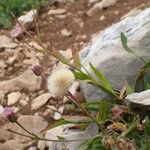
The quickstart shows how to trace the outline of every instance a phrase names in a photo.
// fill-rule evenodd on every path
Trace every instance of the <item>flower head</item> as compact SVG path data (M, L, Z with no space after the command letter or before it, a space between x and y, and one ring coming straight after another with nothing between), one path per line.
M43 72L43 67L39 64L32 66L31 69L33 73L37 76L41 76Z
M3 112L3 116L7 118L9 121L13 123L14 122L16 122L17 118L16 114L14 112L11 107L5 107Z
M72 85L75 79L74 74L68 69L59 69L55 71L54 71L50 77L48 79L47 85L49 92L53 94L56 97L61 97L65 96L68 92L69 89Z

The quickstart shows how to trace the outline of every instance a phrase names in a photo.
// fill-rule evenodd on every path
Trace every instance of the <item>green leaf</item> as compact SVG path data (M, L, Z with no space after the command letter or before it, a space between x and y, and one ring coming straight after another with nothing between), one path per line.
M147 135L150 136L150 121L148 116L146 116L144 120L145 120L144 127Z
M82 72L76 71L74 71L74 75L76 79L84 80L88 80L92 78L88 75Z
M42 132L45 131L46 131L59 126L64 124L68 124L71 123L63 119L61 119L57 121L52 124L50 124L47 128L42 131Z
M134 93L134 89L130 87L126 80L125 81L126 93L126 95L128 95L132 93Z
M100 71L98 71L90 62L90 67L94 73L96 77L97 77L100 82L102 86L111 92L113 91L113 89L111 85L107 79L102 75Z
M105 100L101 100L99 106L99 111L97 112L96 119L99 124L103 124L105 122L107 115L108 104Z
M127 52L134 53L128 46L127 44L128 44L127 38L123 32L121 32L120 36L122 45L123 47Z
M104 150L104 149L102 145L100 137L98 137L91 140L88 140L81 144L80 144L76 150Z
M144 76L144 90L149 90L150 88L150 74L149 73L145 73Z
M57 136L58 139L62 141L66 140L65 139L63 136Z
M147 64L144 64L143 69L147 69L150 68L150 61L148 62L145 63Z

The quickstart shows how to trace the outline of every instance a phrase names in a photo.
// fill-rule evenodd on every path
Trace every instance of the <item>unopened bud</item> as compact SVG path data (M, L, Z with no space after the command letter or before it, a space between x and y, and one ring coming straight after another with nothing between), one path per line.
M128 148L128 144L122 137L120 140L119 138L116 142L117 146L119 150L127 150Z
M43 67L39 64L32 66L31 70L32 70L35 75L40 76L42 75L43 71Z
M9 121L13 123L17 121L17 117L15 113L14 112L11 107L5 107L3 112L3 116L9 120Z
M110 150L111 148L114 144L114 140L110 137L105 137L102 139L102 143L103 147L107 150Z

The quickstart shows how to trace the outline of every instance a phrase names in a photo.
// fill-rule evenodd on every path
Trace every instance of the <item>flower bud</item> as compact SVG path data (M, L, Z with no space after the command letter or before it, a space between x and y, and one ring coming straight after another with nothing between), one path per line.
M107 150L110 150L112 148L110 147L114 145L114 140L110 137L105 137L102 139L102 143L103 147Z
M11 107L5 107L3 112L3 116L9 120L9 121L13 123L17 121L17 117L15 113L14 112Z
M37 76L41 76L43 72L43 67L39 64L32 66L32 67L31 69L33 73Z
M128 148L128 143L122 138L120 139L119 139L116 141L117 147L119 150L127 150Z

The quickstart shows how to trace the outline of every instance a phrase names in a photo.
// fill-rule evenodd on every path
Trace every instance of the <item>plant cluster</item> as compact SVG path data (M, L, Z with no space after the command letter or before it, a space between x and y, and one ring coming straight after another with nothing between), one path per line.
M0 0L0 27L7 28L11 27L12 17L12 13L16 16L22 15L25 11L28 11L32 9L32 8L36 8L42 5L48 0Z
M144 90L149 89L150 83L149 79L146 73L150 68L150 62L145 62L141 57L136 55L128 46L126 36L121 32L121 42L125 50L129 52L134 55L143 62L143 66L142 66L136 79L134 87L131 88L126 81L124 85L120 91L115 90L108 80L103 76L101 72L94 67L91 63L89 64L94 76L90 74L86 68L81 64L79 57L77 48L74 46L71 47L73 63L68 60L55 48L51 46L44 47L38 38L37 41L43 48L47 52L39 50L47 56L49 54L56 58L61 62L69 66L72 70L66 69L61 69L54 72L52 74L48 79L47 86L51 93L55 96L61 100L65 96L71 100L73 104L68 104L65 108L74 111L79 111L83 113L88 119L77 121L68 120L62 119L55 122L46 128L45 131L64 124L74 123L76 127L83 129L90 125L91 123L95 123L99 129L99 133L93 137L89 137L82 139L71 139L67 140L63 137L58 135L58 140L46 139L28 131L23 126L19 124L14 113L8 107L4 112L4 116L8 118L11 122L16 123L28 133L28 136L9 129L7 130L16 134L30 138L33 140L40 140L57 142L61 142L65 144L67 142L72 142L79 141L83 140L83 142L78 148L78 150L150 150L150 123L148 115L143 119L126 105L124 100L127 95L134 92L138 84L139 86L140 79L144 79ZM85 82L97 87L102 90L108 95L108 99L98 99L91 102L86 102L80 103L69 91L70 86L73 84L74 80ZM46 79L44 73L44 66L40 65L33 66L32 70L37 76L41 76L44 80Z

